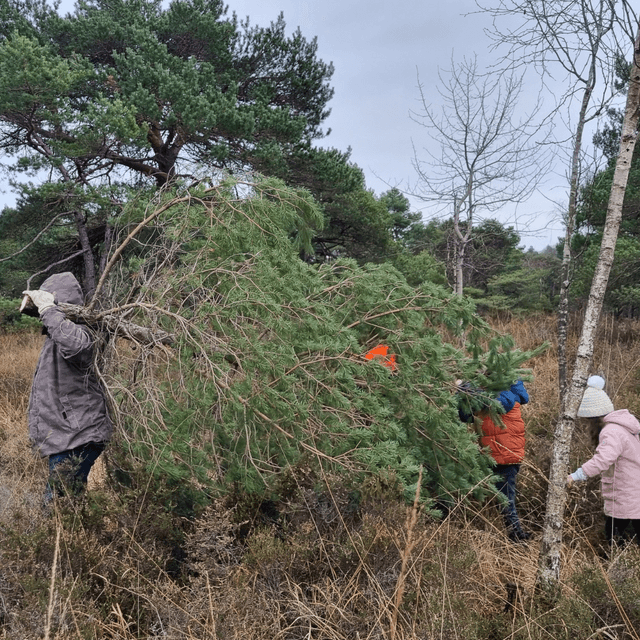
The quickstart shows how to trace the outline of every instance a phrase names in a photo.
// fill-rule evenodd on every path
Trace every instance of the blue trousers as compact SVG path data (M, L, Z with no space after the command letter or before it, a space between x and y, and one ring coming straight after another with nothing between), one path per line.
M76 497L82 494L86 486L89 473L96 460L105 448L105 443L90 442L75 448L49 456L49 479L45 491L44 502L46 506L52 501L54 494L58 496L68 495Z
M502 508L502 514L509 534L518 537L522 534L522 529L516 507L516 478L520 468L520 464L512 464L508 465L496 465L494 472L501 477L496 485L497 489L506 497L508 502Z

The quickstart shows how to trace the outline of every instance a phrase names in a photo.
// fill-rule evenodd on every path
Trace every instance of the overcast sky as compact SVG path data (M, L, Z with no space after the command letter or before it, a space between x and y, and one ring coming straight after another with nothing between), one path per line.
M488 17L478 13L474 0L402 0L394 3L386 0L228 0L229 12L235 11L240 19L249 16L253 24L265 26L282 11L288 28L292 31L299 26L305 38L317 37L319 58L334 63L333 87L335 91L327 124L332 133L317 144L344 150L352 148L352 159L365 173L368 186L379 195L393 185L405 189L416 183L417 175L412 164L415 146L419 153L430 143L425 129L410 118L410 111L419 111L418 72L428 100L438 103L438 69L448 69L453 58L457 60L477 54L480 62L489 61L488 40L482 28L490 23ZM522 244L539 250L550 244L554 245L563 231L556 203L566 201L564 170L559 168L560 175L550 175L541 193L516 210L512 204L494 217L515 225L522 235ZM428 219L431 210L413 198L412 205Z
M249 17L252 24L266 26L282 12L290 32L299 27L307 40L317 36L319 57L326 62L333 62L335 68L332 83L335 93L330 105L331 114L325 124L332 133L318 142L320 146L352 151L351 159L364 171L368 185L378 196L394 185L406 191L416 184L417 176L412 164L415 146L419 153L430 143L426 131L410 118L410 111L419 110L418 71L427 99L435 104L442 101L437 94L438 70L449 68L453 56L456 61L478 54L479 62L489 61L488 40L483 31L488 22L487 16L472 13L477 9L473 0L354 0L228 0L229 13L234 12L241 18ZM494 216L521 232L522 245L540 250L550 244L554 246L562 231L558 204L566 201L566 184L562 166L548 178L542 192L516 210L512 204ZM434 213L420 201L411 198L413 209L422 211L426 220ZM63 0L59 10L64 14L73 8L74 0Z

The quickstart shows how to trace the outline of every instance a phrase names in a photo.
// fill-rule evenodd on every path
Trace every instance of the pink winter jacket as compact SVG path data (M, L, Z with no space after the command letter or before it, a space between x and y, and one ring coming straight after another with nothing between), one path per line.
M640 519L640 423L627 409L612 411L603 418L605 425L600 432L598 445L594 456L581 466L584 472L589 478L601 474L601 489L604 502L604 512L607 516L623 519Z

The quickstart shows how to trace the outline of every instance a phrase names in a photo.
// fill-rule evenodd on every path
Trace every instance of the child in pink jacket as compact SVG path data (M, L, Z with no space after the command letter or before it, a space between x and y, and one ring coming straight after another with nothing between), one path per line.
M598 444L594 456L566 478L568 485L599 475L601 476L601 492L604 500L605 530L608 541L624 542L628 539L627 530L631 527L635 535L635 541L640 544L640 422L626 409L614 411L612 402L604 391L604 379L598 376L591 376L587 382L587 387L577 415L591 420L595 428L599 429Z

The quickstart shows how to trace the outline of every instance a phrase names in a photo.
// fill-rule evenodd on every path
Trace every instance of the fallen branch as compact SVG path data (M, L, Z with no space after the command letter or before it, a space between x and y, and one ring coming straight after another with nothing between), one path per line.
M98 327L105 328L116 336L147 345L171 345L174 341L174 336L168 332L147 328L126 320L116 314L100 312L82 306L63 303L58 303L58 307L70 321L86 324L91 327Z

